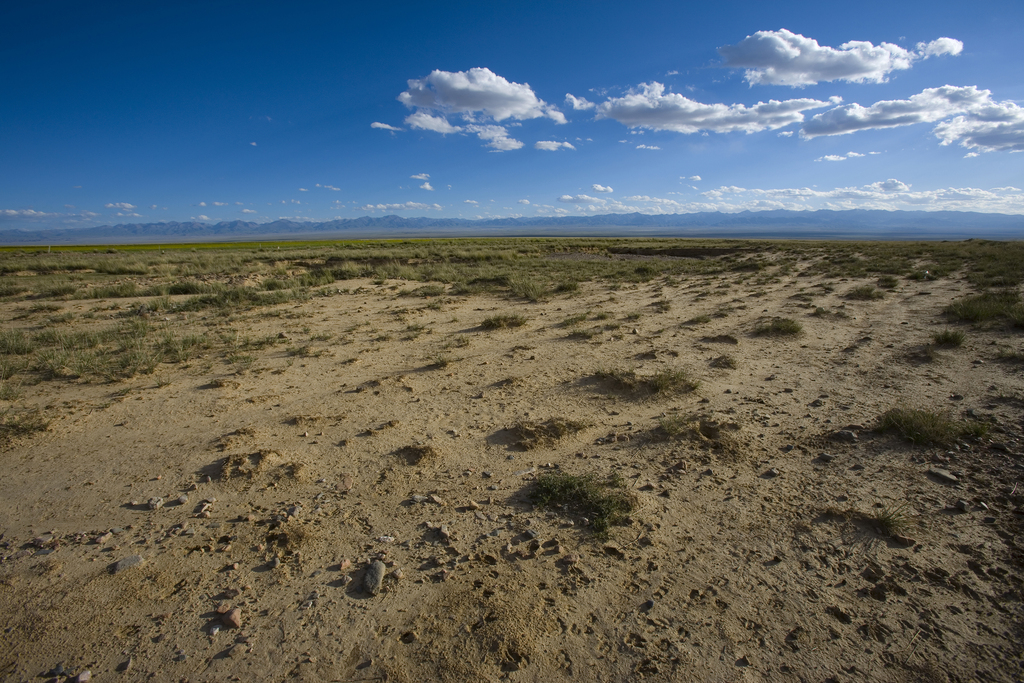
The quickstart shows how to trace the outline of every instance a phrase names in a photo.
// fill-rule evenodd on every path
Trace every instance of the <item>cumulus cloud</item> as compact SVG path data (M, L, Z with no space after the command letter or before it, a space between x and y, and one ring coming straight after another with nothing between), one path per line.
M414 129L431 131L443 134L455 133L464 130L460 127L451 125L445 117L432 115L426 112L418 111L406 116L405 123Z
M429 182L424 182L423 184L419 186L421 190L422 189L430 191L433 191L434 189Z
M249 144L252 146L257 146L257 143L255 142L250 142Z
M17 210L9 209L0 210L0 216L7 218L45 218L57 216L59 214L42 212L30 209Z
M422 173L410 176L410 178L418 180L427 180L430 178L430 174L426 173Z
M687 179L694 182L702 180L701 176L697 175L693 175Z
M830 102L811 99L761 102L749 107L742 104L704 104L674 93L666 93L663 83L654 82L640 86L622 97L611 98L597 107L597 118L607 118L615 120L630 128L642 128L692 134L703 130L722 133L736 131L751 133L769 129L775 129L803 121L803 111L829 106Z
M607 202L605 199L593 197L583 194L577 195L563 195L557 198L557 201L564 203L586 203L603 204Z
M916 51L911 51L894 44L883 42L876 46L867 41L850 41L836 48L819 45L817 41L785 29L777 31L760 31L733 45L720 47L717 52L724 57L724 67L746 69L744 77L751 85L784 85L800 87L827 81L871 82L878 83L885 82L892 71L909 69L915 61L945 54L959 55L963 48L962 42L951 38L940 38L929 43L919 43Z
M888 128L941 121L933 131L943 146L959 142L962 147L982 152L1001 151L1024 151L1024 109L1012 102L995 102L989 90L981 90L975 86L957 87L948 85L925 90L904 100L884 100L867 107L855 103L834 108L816 115L804 123L802 133L805 138L852 133L860 130Z
M208 221L210 220L208 216L200 214L200 215L193 217L192 220L204 221Z
M472 120L481 115L499 122L509 118L523 120L546 117L558 123L567 123L564 115L554 107L539 99L528 84L522 84L509 81L486 68L474 68L463 72L450 72L435 70L423 79L410 79L408 83L409 89L399 95L398 99L408 107L466 115Z
M636 149L640 149L659 150L661 149L660 146L652 145L648 146L650 145L641 144L636 146Z
M504 126L490 125L481 125L473 124L465 127L465 131L476 134L482 140L487 141L487 146L492 148L492 151L508 151L518 149L524 146L524 143L508 136L507 130Z
M246 214L256 214L257 212L256 210L248 209L243 209L242 208L241 213Z
M584 98L579 98L567 93L565 99L566 104L576 110L587 110L594 109L597 105L594 103L590 102Z
M443 210L443 207L438 204L427 204L416 202L408 201L404 203L380 204L367 204L358 208L359 210L368 211L395 211L418 210Z
M109 203L105 204L105 208L115 208L123 210L132 210L137 208L136 206L126 202L118 202L114 203Z
M524 205L529 205L530 203L530 201L526 199L519 199L521 200L517 200L517 203Z
M315 185L316 187L335 191L340 191L340 188L330 185L323 185L318 183Z
M211 203L215 206L227 206L227 203L225 202L215 202L217 201Z
M825 155L814 160L817 161L843 161L849 158L854 158L867 156L865 154L857 153L852 151L844 155Z
M387 130L393 132L403 131L404 129L380 122L374 122L370 124L371 128L378 129Z
M474 200L470 200L468 199L463 201L463 203L473 205L478 205L478 202Z
M310 191L306 188L299 188L299 191L302 192L307 192Z
M563 148L573 150L577 149L570 143L568 142L542 141L537 141L534 146L536 149L548 151L556 151Z
M596 192L606 193L610 193L614 191L612 187L600 185L595 183L596 184L592 184L592 189Z

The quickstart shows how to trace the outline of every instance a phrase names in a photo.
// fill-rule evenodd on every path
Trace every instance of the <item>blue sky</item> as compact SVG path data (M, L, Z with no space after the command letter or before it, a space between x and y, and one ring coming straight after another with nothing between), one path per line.
M679 2L305 3L217 2L40 2L3 4L0 23L0 226L26 229L172 220L322 220L373 215L451 217L536 216L828 208L941 209L1024 214L1024 40L1024 2L690 3Z

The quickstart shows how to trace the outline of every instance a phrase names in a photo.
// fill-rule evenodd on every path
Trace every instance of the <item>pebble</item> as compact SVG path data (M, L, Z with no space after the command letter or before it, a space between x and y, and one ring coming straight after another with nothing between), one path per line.
M386 568L383 562L376 560L368 567L364 580L364 589L372 595L376 595L380 592Z
M425 496L421 495L411 495L411 500L416 503L424 503L429 499Z
M231 608L222 615L221 620L223 624L226 628L241 628L241 610L238 608Z
M164 499L159 497L150 498L147 504L150 510L155 510L163 507L164 503Z
M95 544L102 545L109 541L112 538L113 534L109 532L105 532L107 533L102 534L95 539Z
M269 565L271 569L275 569L279 567L281 563L280 557L276 556L270 560Z
M961 499L956 502L955 508L963 512L968 512L970 508L970 505L968 501Z
M188 496L184 494L180 496L179 496L177 500L178 504L183 505L187 504L189 500Z
M73 683L83 683L87 681L91 680L92 676L91 671L87 670L81 672L71 679Z
M779 475L780 474L778 469L774 468L770 468L765 472L765 476L771 477L775 477Z
M443 506L445 505L445 501L437 495L431 494L429 497L432 502L438 505Z
M216 609L217 613L222 615L228 612L231 608L230 604L226 602L222 602Z
M824 462L829 463L835 460L837 456L827 453L819 453L819 459Z
M957 477L947 470L939 468L930 468L927 473L939 479L945 483L956 483L960 480Z
M343 558L339 563L338 571L343 571L351 567L351 562L348 558Z
M532 473L536 472L536 467L531 467L526 469L514 472L512 476L521 476Z
M832 439L838 441L850 443L854 443L858 441L858 437L855 432L848 430L840 430L832 433Z
M113 565L112 572L115 574L130 568L143 564L145 560L139 555L131 555L120 560Z

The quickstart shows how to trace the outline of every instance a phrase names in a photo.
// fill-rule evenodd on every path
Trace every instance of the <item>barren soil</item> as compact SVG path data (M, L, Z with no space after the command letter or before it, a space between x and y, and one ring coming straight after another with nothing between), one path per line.
M726 275L613 286L595 281L536 302L490 294L399 298L395 282L349 281L343 293L237 312L228 320L205 313L141 313L156 330L233 333L240 339L274 340L229 357L209 350L127 380L67 379L26 384L4 407L41 409L49 428L13 438L0 451L0 677L17 682L90 670L97 680L524 681L584 680L1018 681L1024 678L1022 364L997 352L1021 346L1021 332L1005 324L953 325L942 311L953 300L976 291L957 274L934 281L902 279L879 300L853 300L844 293L873 281L791 274L758 285ZM539 508L530 500L537 478L551 472L621 478L637 506L602 538L578 510ZM989 424L989 433L940 445L916 445L876 427L882 414L898 406ZM697 389L631 394L600 373L632 370L641 378L679 370L698 383ZM58 301L81 329L122 320L127 307L83 318L96 301ZM517 428L552 420L580 422L582 430L525 443ZM43 321L25 314L25 301L0 301L3 327L39 331ZM795 319L803 330L796 336L755 335L755 326L773 318ZM967 333L961 347L928 348L932 335L952 326ZM375 559L387 570L379 594L366 591L366 572ZM495 315L522 315L523 326L486 330L481 323ZM239 609L240 628L225 624L218 607ZM142 562L115 572L116 562L137 554ZM956 482L928 473L936 468L954 474Z

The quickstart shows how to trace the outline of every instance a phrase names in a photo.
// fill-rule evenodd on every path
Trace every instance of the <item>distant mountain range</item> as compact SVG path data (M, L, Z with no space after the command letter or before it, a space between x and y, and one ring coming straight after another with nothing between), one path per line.
M0 244L11 246L36 246L82 244L137 244L167 242L220 242L286 239L333 239L483 236L605 236L834 239L963 239L967 238L1024 239L1024 216L992 213L860 210L838 211L797 211L777 210L733 213L708 212L684 214L649 215L640 213L538 218L468 219L386 216L314 222L276 221L267 223L228 221L216 223L174 222L124 224L79 228L49 228L37 230L0 230Z

